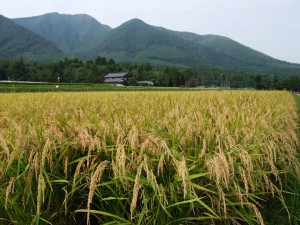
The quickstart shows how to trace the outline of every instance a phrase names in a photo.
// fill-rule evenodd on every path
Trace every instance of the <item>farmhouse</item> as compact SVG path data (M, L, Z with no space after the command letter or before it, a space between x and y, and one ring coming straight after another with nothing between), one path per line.
M121 84L125 83L129 76L130 75L126 72L121 72L119 73L110 73L105 76L105 78L104 83L111 84Z

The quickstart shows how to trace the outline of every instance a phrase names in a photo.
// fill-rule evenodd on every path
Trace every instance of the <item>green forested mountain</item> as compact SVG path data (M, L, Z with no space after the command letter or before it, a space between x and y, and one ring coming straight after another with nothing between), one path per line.
M9 19L1 15L0 16L0 59L4 59L8 60L17 59L23 57L27 61L51 61L59 59L64 57L65 55L59 50L57 46L38 35L16 24Z
M68 54L72 54L80 48L84 48L85 45L95 41L100 38L112 29L108 25L103 25L96 20L92 17L84 14L73 15L69 15L54 13L50 13L39 16L24 18L13 19L14 22L42 36L46 39L54 43L63 51Z
M283 61L278 60L260 52L250 48L235 41L229 38L223 36L215 35L200 35L192 33L186 32L176 32L170 31L178 36L192 42L214 49L216 52L225 54L241 62L240 66L246 70L255 70L262 71L266 70L269 72L276 72L276 70L286 69L295 70L299 69L300 65L288 63Z
M43 15L34 17L14 19L15 22L41 35L54 43L69 56L73 56L87 60L94 59L98 56L103 56L114 59L118 62L126 62L149 63L156 65L172 65L193 68L208 68L244 71L281 75L285 74L296 75L300 74L300 65L286 62L278 60L248 47L226 37L215 35L202 35L186 32L178 32L159 27L149 25L138 19L133 19L125 23L114 29L100 23L93 18L87 15L67 15L55 13L50 13Z
M157 27L151 26L138 19L132 19L111 31L104 38L97 41L82 51L78 52L78 56L82 56L86 58L93 58L98 55L102 55L114 58L118 61L125 62L125 61L140 62L148 62L156 64L170 65L193 66L201 65L202 66L208 66L213 64L217 67L224 65L233 66L237 63L224 53L218 53L213 49L197 43L186 40L165 29L161 29Z
M114 58L118 61L125 62L143 62L152 63L160 65L177 65L196 68L204 67L208 67L224 69L233 69L247 71L253 71L280 74L287 72L290 73L299 73L300 69L300 64L293 64L281 61L254 50L226 37L214 35L200 35L192 33L172 31L164 28L149 25L138 19L133 19L125 23L111 31L103 38L98 40L88 47L81 51L77 52L77 56L89 59L100 55Z

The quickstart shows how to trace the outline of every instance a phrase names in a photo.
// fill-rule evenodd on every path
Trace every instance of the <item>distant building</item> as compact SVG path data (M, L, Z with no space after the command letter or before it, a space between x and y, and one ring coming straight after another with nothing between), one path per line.
M144 80L146 81L138 81L137 84L139 86L153 86L154 85L152 81L148 81Z
M129 78L129 74L126 72L121 72L119 73L110 73L105 76L105 78L104 83L111 84L115 84L115 85L119 84L123 84L127 82L125 81Z

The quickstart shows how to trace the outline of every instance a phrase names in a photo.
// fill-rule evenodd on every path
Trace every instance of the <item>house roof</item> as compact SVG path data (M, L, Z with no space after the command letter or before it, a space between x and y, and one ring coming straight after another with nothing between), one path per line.
M119 73L110 73L105 76L105 78L122 78L127 75L128 75L128 72L123 72Z

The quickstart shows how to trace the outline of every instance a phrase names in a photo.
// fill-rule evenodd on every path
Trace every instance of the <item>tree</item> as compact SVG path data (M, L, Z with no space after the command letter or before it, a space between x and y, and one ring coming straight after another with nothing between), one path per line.
M95 64L100 66L101 65L107 65L107 63L108 63L106 58L104 57L97 56L96 61L95 59Z
M198 84L198 82L196 78L194 77L190 77L186 82L186 86L189 87L196 87Z
M278 86L279 78L277 76L273 76L272 74L271 81L271 89L274 90L278 88Z
M296 76L293 76L289 77L281 81L279 85L281 89L286 89L292 91L300 91L300 78Z
M0 65L0 80L7 80L7 69L2 65Z
M108 60L108 64L111 65L115 65L115 61L111 58Z
M173 87L174 85L171 75L168 75L169 79L168 80L168 85L166 86L170 87Z
M24 63L23 58L19 59L21 60L13 61L11 62L8 69L8 76L10 80L27 80L27 72L26 67Z
M262 76L260 75L256 75L254 81L255 79L255 89L259 90L263 89L262 80Z

